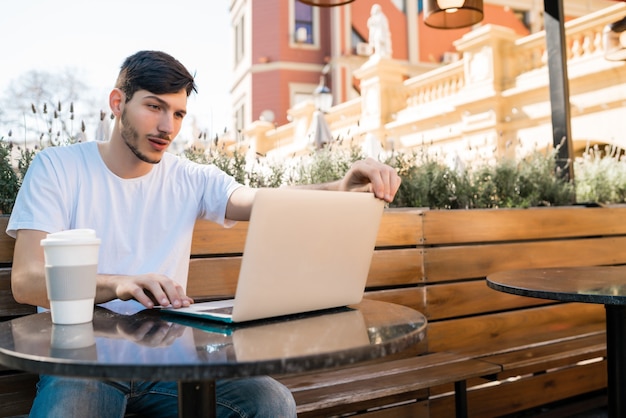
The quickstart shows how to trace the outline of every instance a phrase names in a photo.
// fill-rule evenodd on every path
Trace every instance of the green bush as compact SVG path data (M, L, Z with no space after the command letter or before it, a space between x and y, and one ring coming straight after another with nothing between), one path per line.
M356 147L352 147L347 150L336 150L332 148L325 148L311 153L296 160L295 171L291 175L286 178L288 184L315 184L331 182L342 178L347 172L354 162L364 158L363 154Z
M583 156L575 161L574 166L576 177L576 194L579 202L595 202L603 204L610 203L622 203L626 202L626 163L624 160L624 152L619 148L612 146L607 146L602 149L596 146L586 150Z
M555 171L554 152L544 154L537 152L519 162L504 159L495 164L481 164L468 168L452 168L441 162L419 155L398 154L385 162L396 168L402 179L402 183L392 206L401 207L426 207L437 209L506 208L573 204L575 200L573 185L564 179Z
M404 153L394 152L383 161L395 168L402 179L402 184L391 207L428 207L434 209L520 208L538 206L563 206L577 202L622 203L626 201L626 166L620 149L608 147L602 151L596 147L587 150L583 156L574 161L575 183L565 180L555 169L556 151L536 152L519 161L502 160L494 164L474 163L468 167L451 167L422 152ZM354 161L365 157L357 146L344 148L330 147L301 156L276 161L256 155L251 157L241 150L229 152L214 141L207 149L189 148L183 152L183 157L204 164L214 164L244 184L254 187L277 187L288 185L322 183L337 180L344 176ZM13 149L11 143L0 137L0 211L9 213L24 175L33 157L41 147L62 145L74 142L71 137L68 141L47 141L34 149ZM18 161L12 161L11 155Z
M18 191L20 186L20 180L17 173L13 168L11 155L13 147L10 143L4 141L0 137L0 213L7 214L11 212Z
M397 170L402 182L392 206L397 207L423 207L455 209L469 206L466 192L468 185L464 184L465 178L455 171L439 162L420 157L415 154L408 155L402 154L396 154L385 162Z

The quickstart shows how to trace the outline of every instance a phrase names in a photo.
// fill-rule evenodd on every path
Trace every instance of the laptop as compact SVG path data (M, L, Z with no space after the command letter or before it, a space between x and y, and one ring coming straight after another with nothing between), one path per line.
M383 211L384 203L371 193L347 192L281 188L257 190L251 215L234 299L197 303L185 308L164 308L165 312L204 318L229 323L236 323L334 308L359 303L362 299Z

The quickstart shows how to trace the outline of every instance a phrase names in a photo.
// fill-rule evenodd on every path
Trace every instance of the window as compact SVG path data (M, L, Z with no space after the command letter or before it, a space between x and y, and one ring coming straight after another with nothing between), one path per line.
M236 109L235 116L235 129L238 134L237 137L238 141L240 138L239 133L244 129L245 125L245 109L243 104L242 104Z
M244 18L242 15L234 29L235 34L234 57L235 61L235 65L239 64L243 58L244 54L244 47L245 43L244 34Z
M294 0L294 8L295 12L294 29L295 42L302 44L313 44L314 42L313 30L314 26L314 17L313 6L307 5L302 3L297 0Z
M292 108L304 102L314 102L314 98L313 93L318 84L300 83L289 83L289 87L290 107Z

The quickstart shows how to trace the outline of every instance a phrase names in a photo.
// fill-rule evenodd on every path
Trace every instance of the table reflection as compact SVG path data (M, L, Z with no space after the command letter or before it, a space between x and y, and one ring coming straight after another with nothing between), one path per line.
M579 293L584 294L600 295L609 296L626 296L626 285L621 284L619 285L610 285L580 290Z

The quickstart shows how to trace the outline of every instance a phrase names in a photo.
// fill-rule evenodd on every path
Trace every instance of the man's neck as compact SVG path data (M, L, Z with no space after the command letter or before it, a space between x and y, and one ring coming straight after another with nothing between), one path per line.
M103 161L109 170L119 177L126 179L137 178L148 174L153 169L153 164L142 161L133 154L123 141L117 141L112 140L98 144L98 148Z

